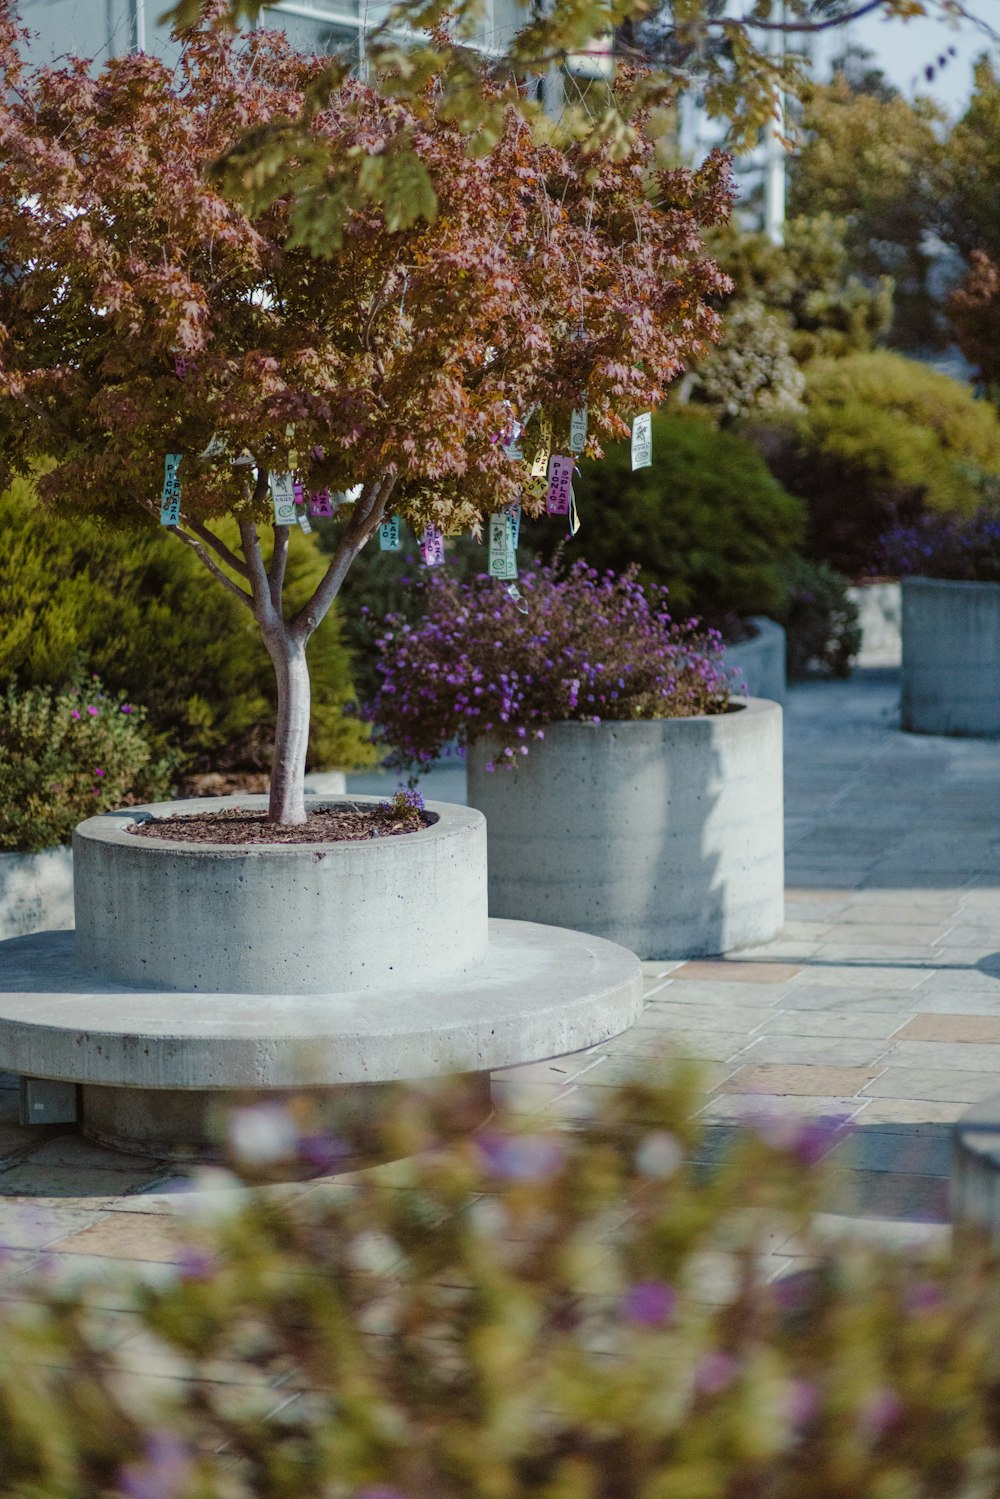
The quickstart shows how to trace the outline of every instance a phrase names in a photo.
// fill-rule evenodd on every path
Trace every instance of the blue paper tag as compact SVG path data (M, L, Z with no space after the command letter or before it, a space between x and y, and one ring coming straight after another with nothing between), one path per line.
M399 518L393 515L380 525L379 529L380 551L399 552L402 547Z
M164 478L161 496L160 523L167 526L177 526L180 521L181 488L178 475L178 471L183 455L172 453L165 455Z

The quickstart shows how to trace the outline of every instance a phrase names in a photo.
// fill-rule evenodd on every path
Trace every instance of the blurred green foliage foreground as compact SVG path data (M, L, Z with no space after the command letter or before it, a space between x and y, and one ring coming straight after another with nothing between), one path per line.
M1000 1279L976 1244L963 1239L947 1259L911 1258L821 1241L813 1228L824 1185L818 1160L840 1134L838 1123L767 1118L749 1127L726 1165L695 1170L697 1079L676 1072L665 1086L611 1089L603 1112L573 1130L526 1130L501 1111L484 1129L373 1175L295 1195L273 1187L243 1192L219 1169L191 1229L191 1242L168 1283L135 1292L145 1332L116 1349L109 1293L48 1291L3 1307L0 1334L0 1492L23 1499L242 1499L242 1495L380 1499L988 1499L1000 1490ZM230 1131L258 1185L292 1154L330 1166L337 1142L294 1130L289 1116L268 1104L233 1116ZM386 1125L386 1149L409 1152L429 1142L428 1121L410 1100ZM794 1234L803 1255L799 1274L768 1282L766 1251Z

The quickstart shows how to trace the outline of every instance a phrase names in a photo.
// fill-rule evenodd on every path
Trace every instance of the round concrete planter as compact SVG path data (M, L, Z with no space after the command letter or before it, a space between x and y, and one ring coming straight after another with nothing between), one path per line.
M787 685L786 654L787 650L786 633L782 626L764 616L755 616L748 621L756 629L753 637L725 647L725 664L727 669L736 669L742 679L742 688L749 696L784 703Z
M1000 734L1000 693L996 687L1000 676L1000 583L967 582L914 577L902 581L902 666L901 727L912 732L958 736L987 736Z
M156 805L88 819L75 832L77 960L116 981L185 991L314 994L340 989L372 989L444 977L483 962L488 941L484 826L466 807L442 806L430 826L415 834L354 842L243 846L147 839L126 830L141 816L191 813L232 801L198 799ZM267 797L238 798L241 805L264 810Z
M751 698L725 715L643 722L556 722L513 771L484 771L497 749L485 738L469 749L468 802L485 814L488 827L490 916L531 919L591 932L632 949L646 960L715 954L773 938L783 925L782 714L778 704Z
M0 852L0 940L71 926L73 922L73 854L69 847L54 847L36 853Z
M338 1133L362 1161L395 1089L417 1087L422 1098L444 1080L463 1129L488 1112L490 1071L585 1049L629 1028L642 1009L642 974L636 955L597 937L537 924L488 920L486 906L486 825L475 809L431 802L430 825L418 833L355 843L236 847L141 839L125 829L144 814L211 809L213 800L143 807L88 820L76 834L77 931L47 932L0 942L0 1058L25 1079L24 1122L81 1120L86 1134L122 1150L183 1159L212 1152L220 1121L232 1107L258 1098L307 1098L314 1126ZM263 797L216 798L214 806L262 808Z

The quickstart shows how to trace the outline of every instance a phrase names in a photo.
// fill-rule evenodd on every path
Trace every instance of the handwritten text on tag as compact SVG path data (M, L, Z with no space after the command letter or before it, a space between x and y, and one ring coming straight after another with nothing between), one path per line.
M489 540L488 569L490 576L505 580L517 578L517 568L513 536L512 521L506 510L492 513L489 519Z
M565 515L569 514L573 467L572 458L555 455L549 460L549 481L546 502L546 512L551 515Z
M440 565L445 561L444 540L440 529L433 525L428 525L425 530L421 539L421 550L424 562L428 566Z
M569 449L571 453L578 453L582 451L586 443L588 430L588 414L586 406L574 410L571 414L569 434Z
M652 416L649 411L636 417L633 421L631 439L631 465L632 471L652 465L652 437L651 424Z
M291 473L272 473L269 478L269 483L272 499L275 525L294 525L297 519L295 503L294 482Z
M175 526L179 524L180 520L181 488L178 475L179 466L182 460L182 454L165 454L164 467L164 478L161 496L160 521L162 525Z
M380 525L379 529L380 551L398 552L402 546L399 517L394 515Z

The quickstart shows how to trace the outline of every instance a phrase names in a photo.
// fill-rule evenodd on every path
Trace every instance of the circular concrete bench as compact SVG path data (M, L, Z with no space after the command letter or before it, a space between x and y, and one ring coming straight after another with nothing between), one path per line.
M249 1098L307 1094L323 1127L350 1134L371 1125L392 1085L460 1077L484 1111L489 1105L489 1071L584 1049L629 1028L641 1011L641 967L635 955L604 939L526 921L486 921L484 825L481 813L447 804L429 804L432 825L419 833L349 844L239 847L141 839L123 829L142 815L206 808L204 802L135 809L82 824L77 836L77 932L48 932L0 943L0 1066L20 1074L79 1085L83 1130L107 1144L164 1157L197 1155L212 1146L220 1110ZM325 954L328 988L316 985L316 953ZM408 941L416 945L409 974L398 970ZM264 798L234 798L225 805L262 806ZM448 892L455 908L436 910L434 898ZM298 980L278 990L274 977L291 972ZM384 929L395 921L406 940Z

